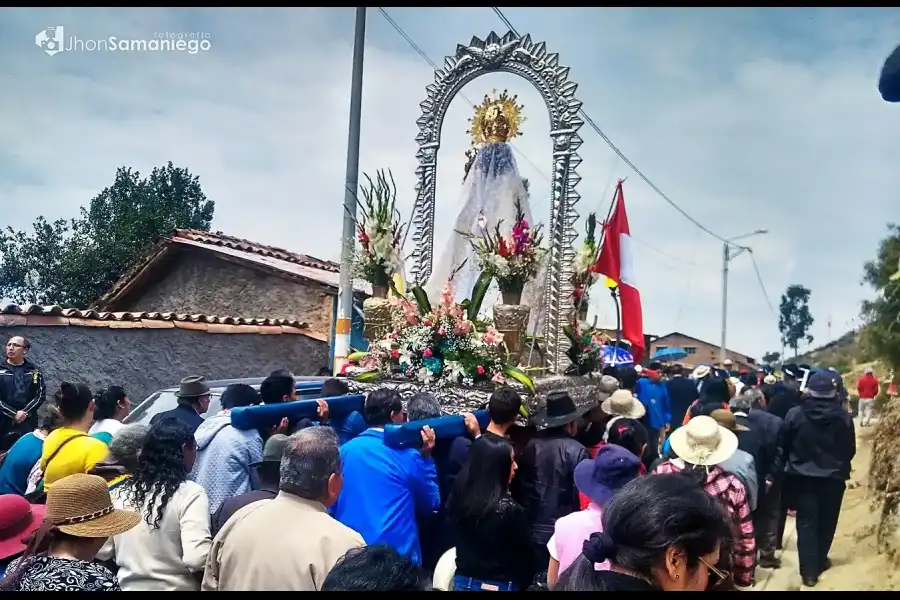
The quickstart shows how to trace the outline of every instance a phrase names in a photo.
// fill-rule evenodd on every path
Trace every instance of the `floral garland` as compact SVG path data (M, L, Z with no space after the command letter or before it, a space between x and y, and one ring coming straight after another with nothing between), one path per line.
M593 327L582 328L580 321L576 320L573 326L566 326L562 329L570 342L567 356L571 363L565 374L574 375L585 375L600 370L602 366L603 347L608 344L609 340L605 333Z
M501 230L502 220L498 222L493 232L485 229L485 215L479 215L478 225L482 235L474 235L468 232L456 231L469 240L475 252L479 267L483 272L496 279L501 292L514 291L521 291L526 283L536 276L547 253L546 249L540 247L543 237L542 232L543 224L537 224L532 229L526 219L519 200L516 200L516 216L509 235L502 235Z
M467 305L455 303L452 285L448 282L442 290L440 304L432 308L420 287L414 290L415 304L405 297L391 300L392 332L385 338L372 344L368 352L357 352L348 357L351 363L342 374L355 376L361 382L381 377L410 379L423 384L439 386L450 384L469 385L483 383L504 384L510 376L534 393L533 382L524 372L505 363L503 335L487 322L476 320L480 299ZM483 276L475 288L488 286L491 281Z
M392 175L389 171L390 183L382 170L377 172L375 182L366 174L367 185L360 190L364 200L358 204L363 216L356 223L357 237L360 247L355 251L354 262L355 272L362 278L374 285L385 286L394 274L403 270L402 244L406 225L401 221L400 214L396 207L396 185Z

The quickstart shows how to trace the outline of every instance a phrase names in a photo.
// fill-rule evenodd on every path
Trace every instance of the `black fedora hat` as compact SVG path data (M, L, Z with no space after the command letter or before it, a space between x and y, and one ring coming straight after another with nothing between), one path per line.
M590 404L580 407L578 407L567 391L556 391L548 394L545 405L534 417L535 424L541 428L550 428L562 426L574 421L582 416L592 408Z
M182 379L177 397L186 399L202 397L210 394L210 389L206 382L205 377L201 376L190 376Z

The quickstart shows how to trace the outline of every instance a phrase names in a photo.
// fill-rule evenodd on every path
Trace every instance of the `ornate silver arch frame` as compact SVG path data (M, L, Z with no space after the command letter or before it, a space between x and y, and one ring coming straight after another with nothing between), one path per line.
M547 238L550 244L547 285L545 289L547 313L545 321L544 338L551 369L560 374L566 369L568 341L563 332L572 308L572 267L575 256L573 244L577 236L574 226L578 218L574 208L580 198L576 187L581 178L575 171L582 161L577 152L583 141L577 133L584 121L577 115L582 104L575 96L577 84L568 80L569 68L559 65L559 54L547 53L545 43L533 43L529 34L522 38L510 32L501 38L492 31L484 41L474 36L468 46L458 45L455 56L445 57L443 68L436 71L434 82L426 87L427 97L421 104L422 116L416 121L419 126L418 142L417 195L413 216L415 249L413 255L412 280L423 285L432 272L437 161L442 125L451 101L467 83L486 73L505 72L516 74L531 82L540 93L549 111L553 157L551 185L551 211Z

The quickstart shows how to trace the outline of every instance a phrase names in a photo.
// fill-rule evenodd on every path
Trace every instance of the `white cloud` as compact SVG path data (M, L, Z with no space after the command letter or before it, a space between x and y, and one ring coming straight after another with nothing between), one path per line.
M900 121L895 107L882 103L875 88L878 69L892 46L900 17L889 9L626 10L594 9L507 9L515 26L561 54L589 114L646 174L697 220L727 237L767 226L772 233L751 241L773 305L788 283L810 286L817 342L826 341L829 314L837 336L855 315L865 291L858 286L862 262L872 255L896 204L895 194L900 185ZM0 28L0 111L7 117L0 122L0 224L24 228L37 216L71 216L111 180L116 167L126 165L145 171L170 160L200 176L206 194L218 203L214 229L330 259L338 257L347 130L353 9L248 9L244 10L6 9ZM626 195L648 332L663 334L674 329L715 342L719 340L721 293L721 245L667 206L585 125L580 213L605 210L615 176L628 176ZM368 15L361 169L392 168L407 210L413 198L418 105L431 78L431 69L373 8ZM197 55L63 53L49 58L34 45L34 33L53 23L80 37L144 37L159 31L202 31L210 33L211 50ZM493 88L508 88L526 104L525 136L517 142L520 169L532 182L534 211L546 221L550 152L547 116L537 91L513 75L490 75L469 84L462 93L475 101ZM467 9L391 9L392 16L436 63L474 36L505 28L489 8ZM756 355L779 346L776 326L746 254L731 263L728 346ZM439 173L437 245L448 236L463 168L469 105L457 97L445 121ZM608 299L596 299L601 317L613 319Z

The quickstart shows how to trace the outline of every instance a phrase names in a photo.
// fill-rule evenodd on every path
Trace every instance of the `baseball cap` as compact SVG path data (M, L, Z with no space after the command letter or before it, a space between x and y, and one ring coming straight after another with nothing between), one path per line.
M253 464L252 466L257 466L264 463L272 463L270 462L280 463L283 456L289 440L289 436L282 434L273 434L266 442L264 446L262 460Z
M826 371L821 371L813 374L809 379L807 386L807 393L814 398L834 398L838 392L838 387L833 374Z

